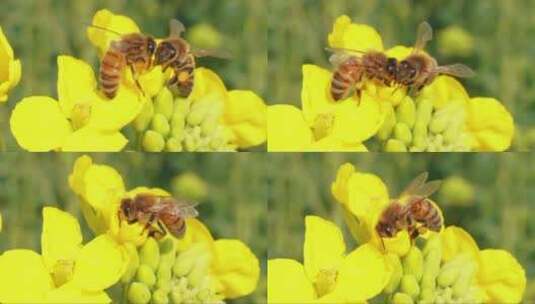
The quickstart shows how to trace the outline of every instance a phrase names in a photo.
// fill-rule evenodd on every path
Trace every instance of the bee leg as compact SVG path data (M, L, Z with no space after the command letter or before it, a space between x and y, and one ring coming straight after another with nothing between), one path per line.
M144 97L146 96L140 84L138 79L138 75L135 70L133 65L130 65L130 69L132 74L132 76L137 87L139 89L143 96Z
M156 217L156 214L152 213L150 216L149 220L146 222L140 234L141 236L146 231L148 230L150 235L152 230L150 229L152 226Z

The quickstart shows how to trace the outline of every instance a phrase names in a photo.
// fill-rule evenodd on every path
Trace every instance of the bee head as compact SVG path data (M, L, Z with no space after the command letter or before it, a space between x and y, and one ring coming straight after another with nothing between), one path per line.
M411 82L415 79L417 72L417 70L415 66L408 60L404 60L399 63L397 70L397 81L401 83L406 84L413 83Z
M162 41L158 46L156 49L155 54L155 64L158 65L163 65L165 69L171 62L175 60L178 53L178 51L173 44L169 41Z
M379 222L376 227L376 230L381 237L393 237L395 232L394 226L390 224L385 222Z
M124 217L129 223L135 220L135 213L133 209L132 203L132 199L128 198L126 198L121 201L120 210Z
M393 77L395 77L397 72L398 63L396 58L392 58L392 57L387 59L386 70L387 74Z

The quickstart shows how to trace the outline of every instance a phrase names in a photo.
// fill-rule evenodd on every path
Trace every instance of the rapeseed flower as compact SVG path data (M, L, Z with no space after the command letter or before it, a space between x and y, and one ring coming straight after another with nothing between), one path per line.
M21 77L21 64L20 60L16 59L12 48L3 31L0 26L0 103L6 102L8 98L8 94L10 90L14 88L19 82Z
M138 80L143 91L138 93L147 97L138 116L132 124L138 133L138 145L142 150L155 152L162 151L178 152L183 151L232 151L259 145L266 141L266 107L263 100L252 91L238 90L227 90L223 82L216 73L208 69L198 67L194 72L194 83L193 92L186 98L175 96L166 86L166 81L171 78L170 69L164 74L160 66L156 66L146 73L140 75ZM89 27L87 32L90 41L98 50L101 55L106 51L110 42L118 38L114 32L121 33L131 33L140 32L139 28L132 19L122 15L116 15L107 10L101 10L96 13L93 19L93 25L113 31L111 32L100 29ZM128 86L134 86L133 78L129 70L126 74L123 83Z
M139 193L149 193L162 196L170 196L168 192L158 188L137 187L130 191L126 190L122 177L113 167L95 164L89 156L83 156L77 159L69 179L70 188L80 197L83 213L90 227L98 235L108 235L128 253L128 266L122 281L127 287L127 296L132 303L146 303L151 299L180 299L194 303L205 303L240 297L251 293L256 287L260 271L258 259L243 242L233 239L214 239L206 226L198 219L186 219L186 233L181 240L168 236L158 243L154 238L148 236L139 223L130 224L119 221L118 215L120 203L123 198L132 197Z
M504 151L510 147L514 131L514 120L507 110L497 99L484 97L470 97L463 87L456 79L446 76L439 76L417 96L409 96L406 88L388 87L366 79L360 84L362 96L352 95L343 100L334 102L329 92L332 73L314 65L304 65L303 71L302 110L289 105L280 105L270 106L268 113L268 151L297 151L320 150L324 151L349 150L365 151L365 147L392 152L447 151ZM328 47L356 50L354 56L362 56L359 52L374 51L384 52L387 56L402 60L412 52L412 48L399 45L385 50L381 37L377 31L368 25L352 23L350 18L344 15L337 18L328 37ZM289 122L292 127L286 128Z
M126 268L125 252L107 235L100 235L83 246L79 223L72 215L52 207L44 207L43 212L43 229L41 237L41 254L25 249L15 249L4 252L0 257L0 302L5 303L108 303L112 301L104 290L118 282Z
M268 260L268 303L362 303L380 293L390 279L391 271L385 258L373 245L365 244L346 254L346 247L341 230L333 223L316 216L306 216L305 221L305 238L303 252L303 264L295 260L279 258Z
M133 89L120 90L116 98L111 102L100 94L92 68L84 62L69 56L58 56L58 100L47 96L36 96L26 97L17 104L11 116L10 121L11 130L18 144L24 149L32 151L118 151L124 148L128 141L120 131L126 125L136 117L141 109L141 105Z

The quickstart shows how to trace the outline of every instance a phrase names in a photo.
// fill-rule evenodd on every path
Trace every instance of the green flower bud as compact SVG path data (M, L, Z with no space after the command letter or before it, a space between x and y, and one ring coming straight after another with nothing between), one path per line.
M204 253L200 255L198 255L196 261L195 260L195 265L188 275L188 279L191 285L194 286L199 286L203 280L208 274L210 265L211 257L209 253Z
M191 109L187 116L186 121L190 126L197 126L201 124L210 110L210 105L211 101L207 98L199 100L192 104Z
M164 264L160 264L157 271L157 278L158 280L169 281L171 280L173 276L172 271L173 264L169 265Z
M403 274L403 270L401 262L399 256L395 254L389 253L386 257L393 270L390 280L384 289L385 293L392 293L397 290Z
M152 303L157 304L165 304L169 303L169 299L168 295L169 291L162 289L157 289L152 295Z
M169 237L166 238L160 241L159 245L160 257L160 262L159 262L161 266L166 266L170 269L174 264L176 256L176 245L173 239Z
M430 288L424 288L426 289L422 289L420 295L420 299L419 303L427 303L431 304L434 303L435 299L435 290Z
M154 115L151 126L152 130L153 130L159 133L164 137L165 137L169 134L170 130L170 126L168 121L166 117L162 114L158 113Z
M415 300L418 296L420 292L420 287L417 280L415 276L411 274L404 274L401 279L400 286L400 290L410 296Z
M417 121L414 127L413 132L413 145L418 148L424 150L427 146L427 126L424 122Z
M135 119L133 123L134 127L138 132L142 132L147 129L147 128L151 121L154 114L154 107L152 102L151 101L148 101L144 102L143 107L140 113Z
M450 124L443 134L444 136L444 141L449 144L451 143L455 143L458 137L460 136L461 132L461 126L460 126L456 124Z
M384 141L390 138L392 132L394 127L396 124L396 116L394 112L393 108L390 104L387 109L384 111L387 111L385 119L383 123L378 131L377 135L380 140Z
M433 108L433 104L432 100L427 98L423 98L418 101L416 113L416 122L422 124L423 124L427 127L429 123L431 120Z
M418 282L422 278L423 272L423 266L424 261L422 253L418 247L412 246L408 253L403 259L403 270L404 274L413 274Z
M171 136L175 137L176 138L180 141L184 138L185 130L185 118L184 114L179 113L175 113L172 118L171 121Z
M435 290L436 286L436 279L439 273L440 269L441 258L442 258L441 248L436 247L432 246L428 247L424 248L424 257L425 255L424 264L424 268L421 281L421 288L426 289Z
M179 254L177 258L173 267L173 272L175 276L180 277L185 276L189 273L190 273L193 268L195 265L196 260L196 256L189 254L187 250L186 252Z
M183 295L183 291L179 289L173 289L171 292L171 302L174 304L182 304L184 299Z
M184 149L183 148L179 140L178 140L174 137L170 137L166 142L166 148L165 148L167 152L180 152Z
M399 140L403 142L404 144L408 146L412 141L412 134L410 129L408 125L404 123L400 122L399 124L398 122L394 128L394 137Z
M184 98L179 97L174 100L174 114L181 114L184 116L190 111L191 105L191 100Z
M128 289L127 296L129 303L136 304L144 304L148 303L151 299L151 293L149 287L143 283L139 282L134 282L132 283L131 283Z
M462 267L458 277L452 288L454 297L460 297L467 293L471 286L471 285L475 271L475 266L473 262L466 262Z
M165 145L165 141L162 135L163 134L161 134L155 131L149 130L144 133L142 144L145 151L152 152L159 152L163 151Z
M154 271L150 266L145 264L141 264L138 269L137 272L136 276L136 280L145 284L151 287L156 283L156 277Z
M153 271L157 270L159 264L160 256L159 246L157 242L154 238L147 238L146 242L142 246L140 249L140 263L150 266Z
M440 237L436 234L432 235L426 240L425 245L423 251L423 255L427 257L430 253L430 251L435 250L436 250L441 253L439 255L439 260L441 259L442 245Z
M218 123L219 117L217 117L213 115L208 115L205 120L201 123L201 127L202 135L207 136L211 134L215 131L218 126Z
M407 148L405 144L401 141L396 139L389 139L386 143L385 147L385 151L390 152L407 152Z
M429 126L429 130L433 133L438 134L444 132L450 125L450 112L441 110L434 115L431 121Z
M407 294L399 292L393 295L392 302L394 304L410 304L414 303L414 302L411 296Z
M445 288L451 286L456 282L458 277L460 273L460 269L457 265L453 265L449 267L443 266L438 277L437 278L437 282L440 286Z
M410 129L413 127L416 120L416 107L413 101L410 97L406 97L400 104L397 108L397 115L398 121L403 123L407 125Z
M137 249L132 243L128 243L124 245L128 254L128 259L129 257L128 265L121 279L121 282L124 283L130 282L135 275L139 266L139 256L137 250Z
M167 120L169 120L173 114L174 106L174 102L172 94L170 90L166 87L164 87L159 93L157 97L156 98L154 106L155 108L155 113L161 114L165 116Z
M184 146L186 151L196 151L198 148L198 140L194 136L190 134L186 134L184 142Z

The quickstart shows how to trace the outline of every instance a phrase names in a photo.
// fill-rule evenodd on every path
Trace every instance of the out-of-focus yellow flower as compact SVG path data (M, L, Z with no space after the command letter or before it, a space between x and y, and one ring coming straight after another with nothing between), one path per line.
M343 209L346 222L356 240L361 244L369 242L379 248L384 249L389 252L402 256L409 251L411 244L410 238L406 230L399 231L394 238L381 238L375 228L384 209L395 200L402 204L408 203L407 197L400 197L396 199L390 198L386 186L378 176L371 174L357 171L353 165L346 163L339 168L336 179L331 186L331 192ZM433 233L429 231L422 236L426 237ZM439 216L443 217L442 212Z
M144 150L153 152L166 151L172 152L187 151L231 151L259 145L266 141L266 106L263 100L251 91L235 90L228 90L219 76L209 69L199 68L195 70L193 91L187 98L175 97L165 85L167 79L171 77L171 69L163 74L160 65L139 76L139 82L147 99L133 124L135 128L141 135L141 141L140 145ZM140 32L139 27L129 17L114 14L107 10L101 10L94 15L93 25L123 34ZM89 27L87 32L89 39L98 50L101 55L106 51L111 41L119 39L118 35L104 30ZM130 71L126 71L122 86L136 88Z
M186 37L189 42L196 47L200 48L209 49L219 49L222 44L224 39L220 32L215 28L211 25L207 23L200 23L193 26L189 29Z
M475 196L475 190L473 185L462 177L458 176L451 176L444 180L441 186L439 193L440 201L446 204L456 205L461 206L468 206L473 205Z
M175 177L172 181L172 185L173 193L180 197L199 202L203 200L208 194L208 185L201 177L196 174L192 172L185 172Z
M468 256L476 265L475 274L475 280L474 284L483 292L482 299L484 303L521 303L526 285L526 277L524 269L510 253L504 250L492 249L488 249L480 250L475 241L466 231L458 227L450 226L441 233L441 237L443 249L443 261L448 262L460 255Z
M380 293L390 279L391 272L384 257L374 246L368 245L361 246L347 254L341 230L333 223L316 216L306 216L305 224L304 263L289 259L272 259L268 261L268 303L362 303Z
M41 237L41 255L30 250L18 249L6 251L0 257L0 301L6 303L108 303L112 301L104 291L119 280L125 269L125 253L106 235L101 235L82 246L82 237L78 221L71 215L55 208L45 207L43 211L43 229Z
M447 56L460 56L465 57L469 56L473 53L474 47L474 37L468 32L463 28L457 25L452 25L442 30L437 34L438 38L439 52Z
M127 139L120 133L120 129L132 121L138 114L142 105L136 97L136 93L128 89L120 90L116 98L111 101L103 97L98 91L94 74L92 68L84 62L69 56L58 56L58 102L51 97L35 96L25 98L17 104L10 118L10 123L12 132L19 145L23 148L30 151L49 151L53 150L70 151L119 151L126 145Z
M329 91L331 72L313 65L303 65L303 85L301 93L302 111L290 105L278 105L270 106L268 110L268 151L367 151L362 143L376 133L383 121L384 117L381 105L364 92L359 102L351 98L338 102L333 101Z
M13 50L6 37L1 27L0 28L0 102L6 102L8 98L8 94L10 90L16 86L19 82L21 77L21 63L19 59L15 59Z

